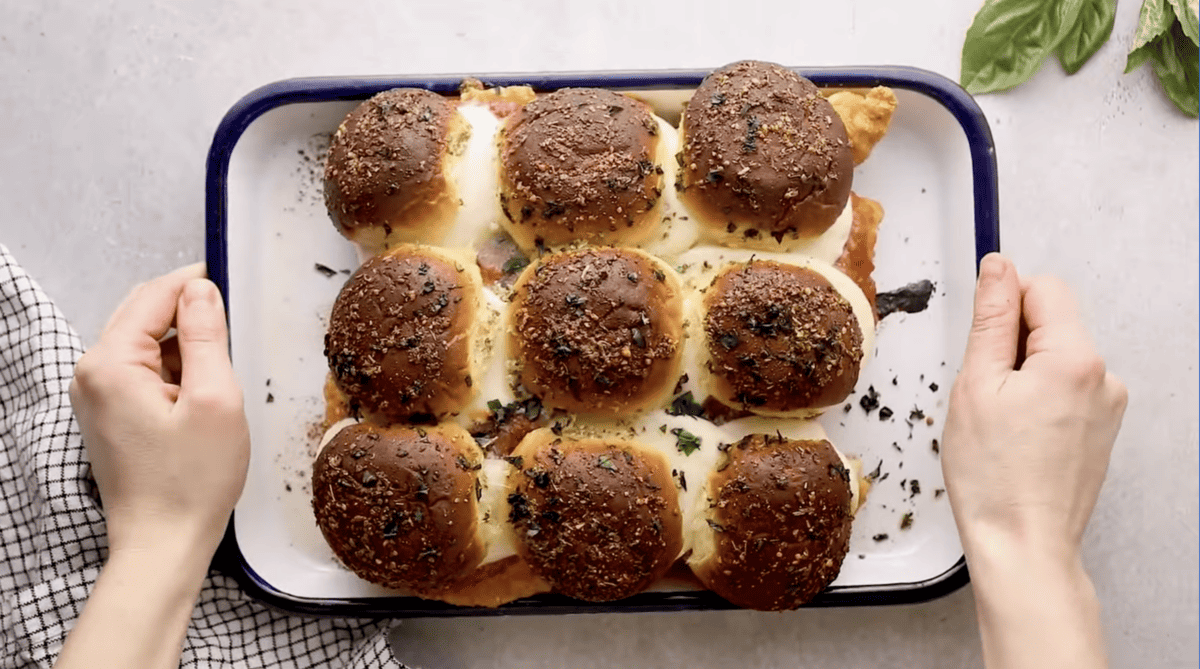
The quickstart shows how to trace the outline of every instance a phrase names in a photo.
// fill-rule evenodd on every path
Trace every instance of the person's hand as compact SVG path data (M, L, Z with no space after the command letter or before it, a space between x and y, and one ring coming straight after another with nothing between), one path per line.
M249 439L241 392L229 361L223 305L217 288L204 277L204 266L195 264L136 287L115 312L98 341L80 360L69 391L105 512L111 552L159 548L166 537L185 543L184 550L213 555L244 484L249 454ZM166 337L173 326L177 332L176 340Z
M974 318L963 365L952 392L944 437L943 470L962 538L970 544L981 533L996 532L1066 554L1077 551L1106 473L1110 454L1128 400L1123 383L1107 370L1084 326L1069 288L1057 278L1043 277L1022 282L1010 261L994 253L983 260L977 289ZM1021 342L1022 326L1029 332Z
M1127 402L1127 390L1106 368L1080 319L1074 299L1064 283L1054 278L1020 279L1009 260L994 253L983 260L976 292L974 317L962 369L954 385L943 439L942 462L946 485L971 574L987 667L1102 667L1106 665L1098 601L1079 554L1082 536L1099 494Z
M229 360L223 306L217 288L204 277L204 266L195 264L136 287L115 312L98 342L78 361L70 394L107 520L109 555L81 616L76 622L55 663L56 669L141 667L147 669L179 667L183 638L208 567L245 482L249 453L249 439L241 392Z

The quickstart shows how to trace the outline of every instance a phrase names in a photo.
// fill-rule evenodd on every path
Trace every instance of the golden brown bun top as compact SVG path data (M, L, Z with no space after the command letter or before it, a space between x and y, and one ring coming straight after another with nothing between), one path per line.
M698 574L707 586L738 606L762 610L790 610L812 599L836 577L848 548L852 517L852 495L848 471L829 441L793 441L772 436L750 435L727 449L728 464L712 476L709 489L713 505L710 526L715 532L716 545L715 564L701 565Z
M521 365L521 382L548 406L587 413L617 413L634 408L665 385L673 386L682 342L682 300L676 276L640 251L615 248L588 248L547 255L526 269L516 285L513 300L515 354Z
M713 223L732 220L753 221L757 230L780 239L784 234L817 235L830 227L847 202L853 179L853 157L844 124L813 83L777 64L743 60L718 69L705 78L687 104L683 124L682 178L685 192L680 196Z
M586 601L611 601L637 594L662 575L678 557L682 548L682 520L676 490L664 457L648 448L619 440L566 440L554 437L550 430L540 430L527 437L508 460L516 467L510 476L509 517L515 529L520 550L533 569L554 586L557 592Z
M334 304L325 341L325 354L338 387L348 396L353 408L383 422L396 422L415 417L441 416L459 410L471 396L470 340L469 336L478 303L479 282L465 266L424 247L402 245L387 253L367 260L345 284Z
M728 399L748 409L780 412L827 406L840 401L855 387L862 358L863 335L849 301L834 288L825 277L813 269L771 261L754 261L728 268L716 277L703 298L706 309L703 326L714 375L728 386Z
M388 587L430 590L446 585L482 561L486 548L477 536L477 472L483 458L466 431L448 424L434 428L395 427L384 428L362 423L344 428L330 440L317 457L313 471L313 506L317 522L332 550L343 563L362 578Z
M456 110L446 98L424 89L392 89L378 94L362 103L347 116L332 138L325 170L325 196L327 208L335 224L345 236L353 238L355 229L379 225L390 236L392 227L420 224L447 188L442 161L448 149L448 128Z
M507 218L516 229L514 236L521 242L523 228L548 245L560 245L579 239L604 243L618 242L657 202L662 190L662 169L654 162L658 127L647 104L608 90L588 88L564 88L537 98L507 119L501 142L501 200Z

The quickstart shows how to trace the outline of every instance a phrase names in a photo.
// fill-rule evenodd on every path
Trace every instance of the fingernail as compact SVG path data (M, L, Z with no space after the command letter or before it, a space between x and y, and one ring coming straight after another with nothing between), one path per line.
M979 276L979 284L992 283L1001 280L1005 275L1007 268L1007 263L1003 257L997 253L990 253L983 258L980 265Z

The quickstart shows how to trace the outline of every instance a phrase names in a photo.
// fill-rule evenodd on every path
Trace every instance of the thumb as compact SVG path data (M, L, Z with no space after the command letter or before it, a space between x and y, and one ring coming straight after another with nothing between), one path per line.
M963 364L964 371L970 369L981 372L1001 374L1012 371L1016 363L1019 329L1022 311L1019 279L1015 268L1008 259L996 253L985 256L981 263L974 304L974 315Z
M192 279L184 286L179 299L176 321L177 336L181 363L180 388L181 399L195 394L208 395L228 392L231 384L236 385L228 352L228 336L223 305L217 287L206 279Z

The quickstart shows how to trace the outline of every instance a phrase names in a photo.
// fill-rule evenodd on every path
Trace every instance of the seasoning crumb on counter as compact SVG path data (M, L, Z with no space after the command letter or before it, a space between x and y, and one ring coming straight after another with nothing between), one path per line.
M337 275L337 271L321 263L314 263L314 269L326 277L330 278Z
M875 535L871 538L876 542L881 542L886 540L890 537L887 533L880 533Z
M272 393L268 393L266 397L266 403L273 403L275 398L273 394Z
M888 407L884 407L880 408L879 413L879 420L884 421L890 419L893 415L893 411Z
M902 530L907 530L911 528L913 521L913 512L907 512L901 517L900 528Z

